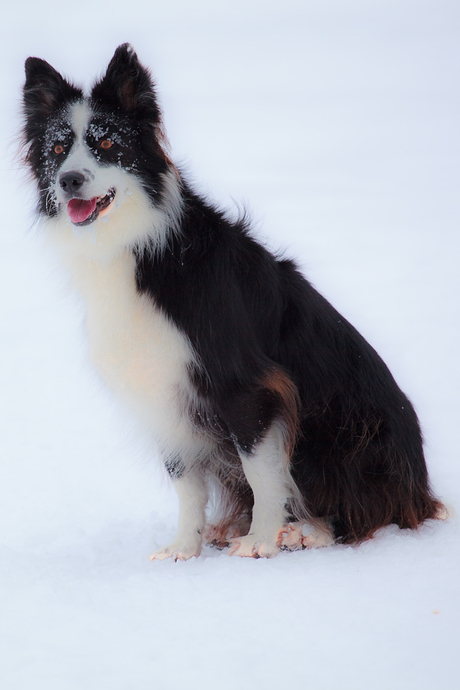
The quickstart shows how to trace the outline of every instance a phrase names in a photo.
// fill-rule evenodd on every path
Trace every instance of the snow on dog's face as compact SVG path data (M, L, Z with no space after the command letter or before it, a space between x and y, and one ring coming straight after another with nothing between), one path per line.
M24 92L26 159L37 181L40 195L38 209L48 228L62 242L70 241L84 252L92 255L112 253L146 239L162 242L167 228L175 224L163 209L179 211L179 191L175 172L160 144L162 137L160 114L149 73L139 62L133 50L126 43L117 49L104 77L94 85L89 98L85 98L82 91L68 82L46 62L38 58L29 58L26 62L26 80Z

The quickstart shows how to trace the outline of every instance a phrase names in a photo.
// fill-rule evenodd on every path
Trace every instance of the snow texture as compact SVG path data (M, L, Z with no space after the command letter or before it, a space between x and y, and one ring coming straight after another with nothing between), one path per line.
M223 690L288 687L315 690L454 690L459 687L459 518L423 525L416 533L387 528L365 545L281 554L271 561L234 558L210 548L190 562L150 562L147 555L174 536L177 502L146 440L142 442L86 364L81 308L68 289L65 277L32 228L34 199L15 157L24 58L39 56L87 88L104 70L117 45L128 40L155 74L174 159L185 165L200 189L228 208L235 198L249 207L260 240L296 259L312 281L377 349L417 408L425 434L427 459L435 491L458 512L460 472L458 434L460 412L458 350L459 334L459 116L458 79L460 7L456 0L293 0L171 1L164 4L133 0L128 5L82 0L77 8L52 0L34 3L19 1L4 9L0 44L2 70L1 157L2 218L0 268L2 311L0 494L0 686L8 690Z

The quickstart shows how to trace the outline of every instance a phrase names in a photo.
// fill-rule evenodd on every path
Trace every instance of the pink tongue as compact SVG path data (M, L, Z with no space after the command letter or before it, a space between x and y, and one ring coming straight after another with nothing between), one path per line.
M72 199L68 202L67 206L67 210L71 221L76 223L81 222L87 219L94 211L96 207L97 201L97 196L89 200L79 199Z

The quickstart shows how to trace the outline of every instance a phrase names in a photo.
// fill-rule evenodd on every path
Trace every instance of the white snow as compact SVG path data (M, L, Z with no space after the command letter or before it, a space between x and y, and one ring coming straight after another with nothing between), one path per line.
M435 490L458 511L460 497L459 426L459 131L458 82L460 7L454 0L287 0L280 2L248 0L153 3L141 0L119 5L104 0L74 4L45 0L41 3L11 3L4 9L0 40L2 72L1 147L2 229L0 235L1 342L0 535L0 686L8 690L223 690L288 687L315 690L454 690L459 687L459 518L424 525L416 533L389 528L359 548L340 546L258 560L234 558L213 549L188 562L149 562L148 554L173 537L177 515L176 499L150 451L99 384L86 362L80 307L66 287L65 277L30 229L33 197L14 160L24 58L38 55L86 87L103 72L117 45L128 40L155 75L174 159L185 164L199 188L228 208L235 199L249 206L260 239L296 258L314 284L359 328L388 363L401 386L415 403L425 432L427 459Z

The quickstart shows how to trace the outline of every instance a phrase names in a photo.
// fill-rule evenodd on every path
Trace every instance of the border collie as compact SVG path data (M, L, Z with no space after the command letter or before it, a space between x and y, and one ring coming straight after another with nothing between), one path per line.
M31 57L26 61L24 151L39 191L38 211L45 231L57 244L85 301L90 358L107 384L121 396L155 438L179 498L179 521L176 539L150 556L154 559L198 557L204 540L239 556L272 557L280 551L370 539L376 530L393 522L401 528L416 528L424 519L439 517L442 507L430 491L417 414L381 359L359 333L305 280L292 261L276 258L253 239L245 217L234 221L194 192L169 158L153 81L128 43L117 48L104 77L95 83L88 98L42 59ZM206 521L208 501L215 507Z

